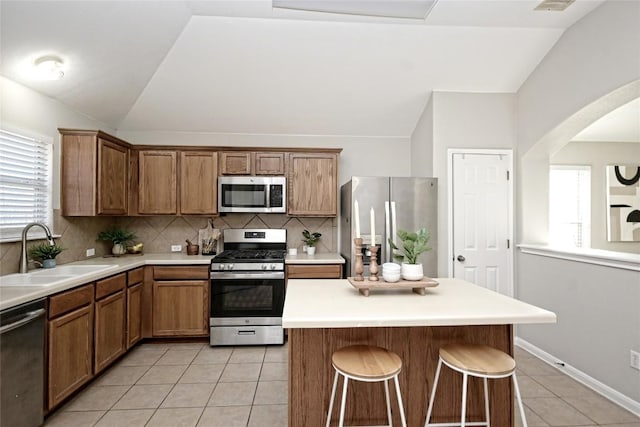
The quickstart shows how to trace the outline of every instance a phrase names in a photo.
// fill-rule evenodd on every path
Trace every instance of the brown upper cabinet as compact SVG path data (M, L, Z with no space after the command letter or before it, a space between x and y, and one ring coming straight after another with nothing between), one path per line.
M204 152L188 151L180 153L180 213L193 215L202 214L213 214L217 213L217 152Z
M306 153L290 153L288 165L288 198L287 213L292 216L320 216L324 217L337 216L337 202L338 192L337 188L338 172L338 154L333 152L323 153Z
M286 170L285 165L285 153L279 152L256 152L255 155L254 166L255 175L285 175Z
M220 175L285 175L286 171L285 163L286 159L286 153L275 151L256 152L246 151L222 151L220 155L219 163L220 167Z
M62 215L67 216L122 215L128 214L129 144L119 139L100 131L90 131L66 129L58 129L62 136L61 177L61 186L63 190L61 194Z
M213 151L144 150L139 150L137 158L137 165L132 162L132 168L136 169L137 173L132 181L132 185L136 185L134 181L137 177L137 205L133 199L131 204L138 207L137 211L130 214L157 215L161 214L210 215L217 213L217 153Z
M98 130L59 129L62 136L61 185L62 216L130 215L217 215L217 177L221 175L287 176L287 214L291 216L309 216L328 217L337 216L338 178L338 156L342 149L228 147L154 146L136 146Z
M252 153L243 151L234 151L232 152L220 152L220 175L252 175Z
M166 150L142 150L138 152L138 214L177 214L177 152Z

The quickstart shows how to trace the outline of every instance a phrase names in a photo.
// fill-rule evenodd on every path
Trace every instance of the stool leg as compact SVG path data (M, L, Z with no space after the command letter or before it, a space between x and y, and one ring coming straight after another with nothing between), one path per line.
M402 426L405 427L407 426L406 421L403 405L399 384L398 376L397 374L394 378L396 394L397 394L398 403L400 411Z
M429 403L427 415L424 427L428 427L432 412L435 396L436 391L438 384L442 363L440 358L437 365L436 373L432 390Z
M326 427L329 427L331 419L334 402L335 394L337 386L339 373L336 371L334 379L330 401L329 410L328 408Z
M514 386L516 393L518 404L523 425L523 427L528 427L528 425L526 419L523 405L522 400L517 381L515 371L514 371L512 375Z
M389 392L388 380L385 380L384 383L386 401L387 409L388 423L389 427L393 426L392 425L392 417Z
M486 423L487 427L490 427L490 416L489 401L488 386L488 382L487 378L484 378L484 387L485 407Z
M348 377L344 376L344 380L343 387L341 405L340 414L339 427L343 427L344 425L344 416L346 400L347 390L348 381Z
M461 427L465 427L466 425L466 401L467 395L468 375L465 373L463 373L462 397L462 401L461 422Z

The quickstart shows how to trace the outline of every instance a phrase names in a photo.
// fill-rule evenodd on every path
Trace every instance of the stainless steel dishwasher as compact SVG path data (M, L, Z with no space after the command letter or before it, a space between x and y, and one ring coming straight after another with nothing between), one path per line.
M25 427L36 427L42 425L43 421L44 387L44 345L45 323L45 299L41 299L24 304L0 312L0 426Z

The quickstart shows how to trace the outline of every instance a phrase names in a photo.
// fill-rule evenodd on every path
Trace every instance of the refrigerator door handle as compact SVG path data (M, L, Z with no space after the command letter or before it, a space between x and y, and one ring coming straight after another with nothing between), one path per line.
M385 201L385 227L384 242L380 242L382 243L386 249L385 257L383 259L381 256L381 263L388 262L392 259L391 251L391 247L389 243L389 238L391 235L392 230L390 228L390 209L389 201Z
M396 206L396 202L392 200L391 205L391 219L392 224L391 226L392 238L393 244L397 246L397 225Z

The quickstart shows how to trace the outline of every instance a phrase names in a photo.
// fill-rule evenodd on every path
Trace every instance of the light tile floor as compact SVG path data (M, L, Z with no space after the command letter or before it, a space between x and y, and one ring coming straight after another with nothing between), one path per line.
M211 347L199 344L141 344L68 403L46 420L45 427L109 427L163 426L178 427L287 427L287 346L247 347ZM519 381L525 404L529 426L579 426L640 427L640 418L620 408L521 349L516 349Z

